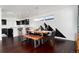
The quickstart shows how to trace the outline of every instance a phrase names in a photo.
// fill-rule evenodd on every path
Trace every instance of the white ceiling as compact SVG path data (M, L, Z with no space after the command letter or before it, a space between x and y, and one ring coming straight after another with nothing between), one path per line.
M44 13L51 10L54 11L55 10L59 10L59 9L67 7L67 5L62 6L64 5L0 5L0 8L2 8L2 18L11 17L23 18L27 18L35 16L39 14Z

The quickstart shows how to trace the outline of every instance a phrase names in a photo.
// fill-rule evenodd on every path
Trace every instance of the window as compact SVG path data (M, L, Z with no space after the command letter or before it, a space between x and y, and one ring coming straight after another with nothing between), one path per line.
M18 25L29 25L29 19L24 19L26 20L16 21L17 26Z
M2 25L6 25L6 19L2 19Z
M26 24L25 23L24 19L23 21L22 19L22 25Z
M54 20L54 16L43 16L41 17L33 20L36 21L43 21Z
M25 25L29 25L29 19L25 19L27 20L23 20L25 21Z
M20 21L16 21L16 24L19 25L20 25Z

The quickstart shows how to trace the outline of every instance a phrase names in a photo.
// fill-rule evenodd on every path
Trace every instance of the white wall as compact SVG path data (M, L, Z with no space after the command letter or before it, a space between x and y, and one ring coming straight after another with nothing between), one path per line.
M23 28L23 32L22 30L23 34L26 34L25 29L27 26L28 25L23 25L19 26L21 25L16 25L16 21L18 20L22 20L20 19L7 17L2 19L6 19L7 21L7 25L2 25L2 28L13 28L13 35L14 37L18 36L18 28L21 28L19 27Z
M77 25L77 30L79 33L79 5L78 7L78 14Z
M73 42L76 38L77 30L77 14L78 10L77 6L66 6L68 7L64 8L54 11L46 12L42 14L40 14L36 16L31 18L32 19L38 18L42 16L52 15L56 18L54 20L50 21L46 21L46 23L53 27L57 28L65 35L67 40L73 40ZM43 23L42 21L34 22L36 21L32 22L32 20L30 26L31 26L35 27L33 26L37 27L39 24L39 26L44 24ZM41 11L42 11L42 10L41 9Z
M79 16L78 14L77 25L77 29L79 33Z
M10 18L6 17L8 18L2 18L7 20L7 24L6 25L2 25L2 28L13 28L13 36L17 36L17 31L16 20L19 20L15 18Z
M16 20L18 19L14 18L3 18L1 19L6 19L7 20L7 24L6 25L2 25L2 28L7 28L16 27Z
M38 10L39 14L36 15L36 16L32 17L30 19L32 19L32 20L30 20L30 25L31 27L34 27L34 28L39 27L40 25L43 25L44 22L43 21L36 21L37 22L33 21L33 19L35 19L35 18L37 19L38 18L42 16L53 15L55 17L55 19L51 21L46 21L47 24L51 25L52 27L58 28L66 36L67 40L73 40L74 41L75 40L76 34L77 33L77 12L78 12L78 9L77 6L67 6L59 9L57 8L57 10L50 10L50 11L46 11L46 12L40 13L40 11L42 11L42 10L39 11ZM8 19L8 22L6 26L2 26L3 29L5 27L9 28L9 27L13 27L14 30L14 33L13 34L14 34L14 36L17 36L19 34L17 33L18 32L17 29L18 27L23 27L24 30L27 27L26 25L24 26L23 24L22 26L16 26L16 22L15 21L17 20L17 18L7 18ZM1 14L1 11L0 11L0 14ZM0 19L1 19L1 16L0 16ZM1 25L1 22L0 22L0 25ZM25 34L25 31L23 32ZM1 34L1 31L0 34ZM52 7L53 8L53 7ZM1 10L1 9L0 9ZM0 29L1 30L1 29Z
M1 7L0 10L0 40L2 40L2 34L1 36L2 31L1 33L1 26L2 28L1 23Z

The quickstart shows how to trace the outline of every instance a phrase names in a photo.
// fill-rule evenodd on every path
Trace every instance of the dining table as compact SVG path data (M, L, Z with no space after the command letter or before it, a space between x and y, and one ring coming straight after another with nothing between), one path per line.
M33 40L34 44L34 48L38 47L39 45L40 47L40 41L43 45L43 43L45 36L43 36L43 34L47 34L51 31L39 30L28 30L28 32L41 34L41 37L40 35L36 35L30 34L22 35L22 37L26 39L30 39Z
M43 36L43 34L47 34L51 31L41 30L28 30L28 32L40 34Z

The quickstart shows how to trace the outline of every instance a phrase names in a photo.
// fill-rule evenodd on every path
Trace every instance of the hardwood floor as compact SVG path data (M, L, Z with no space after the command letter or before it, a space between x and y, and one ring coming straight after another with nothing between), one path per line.
M14 38L3 38L2 42L1 40L0 43L0 52L3 53L75 53L75 43L73 41L63 40L59 39L55 39L55 46L52 46L50 42L46 42L46 43L42 45L37 48L32 48L34 47L30 44L24 43L22 44L18 37Z

